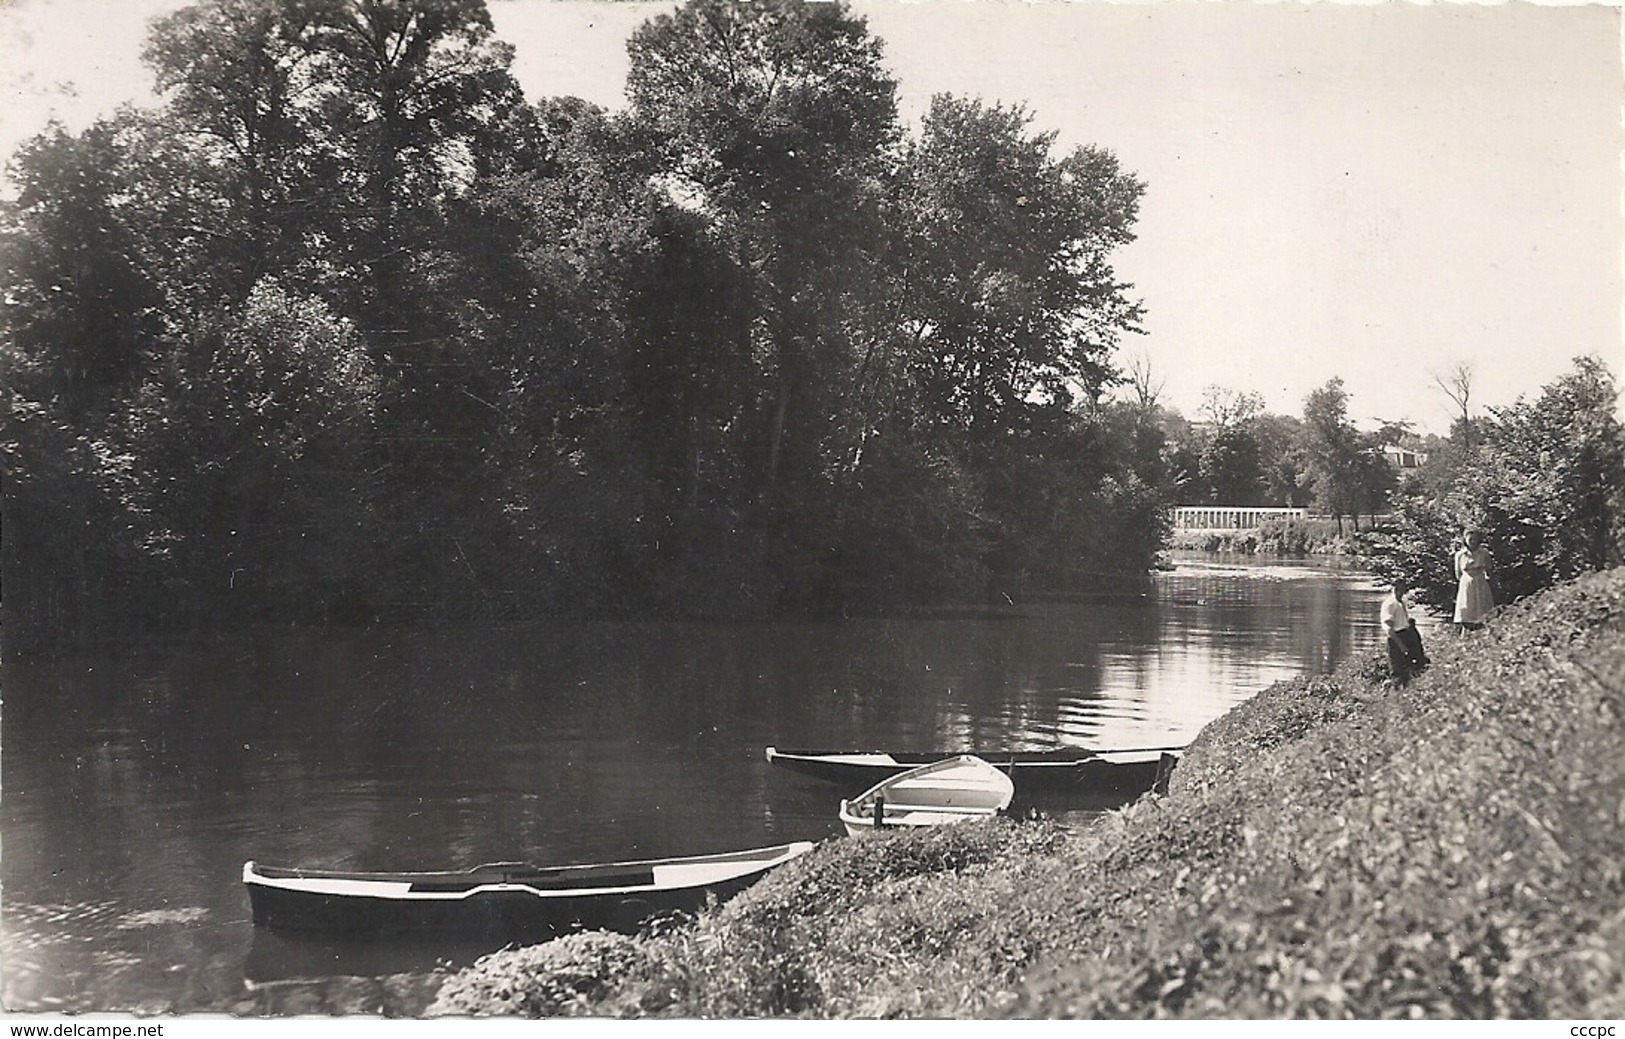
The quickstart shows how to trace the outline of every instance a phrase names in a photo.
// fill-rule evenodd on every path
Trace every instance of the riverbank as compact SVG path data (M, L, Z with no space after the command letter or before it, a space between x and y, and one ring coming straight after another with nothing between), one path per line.
M1219 531L1175 530L1170 536L1168 548L1174 551L1191 551L1285 556L1328 555L1354 555L1358 542L1353 530L1339 530L1335 521L1323 519L1303 520L1271 520L1255 528Z
M1620 1017L1625 1011L1625 753L1625 570L1586 578L1502 611L1487 631L1431 645L1435 666L1405 690L1387 691L1380 656L1360 658L1331 676L1280 683L1206 728L1176 771L1168 795L1143 799L1078 834L1045 822L1000 821L869 840L831 839L691 927L635 939L594 933L495 955L445 981L430 1013L629 1016L990 1017Z

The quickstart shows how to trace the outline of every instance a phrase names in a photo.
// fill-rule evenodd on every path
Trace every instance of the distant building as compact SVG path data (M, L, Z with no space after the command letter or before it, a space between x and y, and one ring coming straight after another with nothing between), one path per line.
M1392 467L1398 471L1403 472L1421 468L1428 460L1428 453L1400 447L1396 445L1389 445L1382 448L1382 454Z

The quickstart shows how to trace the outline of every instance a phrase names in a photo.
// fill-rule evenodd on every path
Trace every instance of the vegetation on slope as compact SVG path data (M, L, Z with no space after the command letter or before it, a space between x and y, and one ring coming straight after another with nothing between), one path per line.
M687 1016L936 1017L1619 1017L1625 1010L1625 762L1620 739L1625 703L1625 570L1585 578L1503 611L1489 630L1430 646L1436 665L1405 690L1388 690L1380 661L1360 660L1331 676L1280 683L1211 725L1188 751L1166 796L1145 798L1077 834L1047 822L998 821L867 840L831 840L693 925L633 938L590 933L490 957L447 980L430 1012Z

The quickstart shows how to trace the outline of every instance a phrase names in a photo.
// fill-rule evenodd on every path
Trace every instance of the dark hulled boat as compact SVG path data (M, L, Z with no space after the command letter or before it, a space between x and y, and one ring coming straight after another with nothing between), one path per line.
M813 848L807 841L749 850L688 857L600 864L542 867L521 863L494 863L459 872L356 872L264 866L250 860L242 869L256 925L275 931L331 934L356 939L433 934L540 940L579 929L603 929L631 933L648 920L666 913L696 911L712 898L722 902L773 868Z
M1062 748L1040 751L933 751L915 752L788 750L767 747L767 761L791 771L858 790L905 771L965 753L974 754L1009 775L1018 793L1069 792L1105 795L1142 793L1153 789L1172 767L1183 748L1144 748L1099 751L1083 748Z

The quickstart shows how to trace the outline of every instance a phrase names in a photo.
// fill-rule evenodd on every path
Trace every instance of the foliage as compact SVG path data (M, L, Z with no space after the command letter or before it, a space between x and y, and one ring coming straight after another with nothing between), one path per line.
M1142 186L1100 147L1060 153L1023 108L938 97L921 130L905 132L881 44L841 2L695 0L653 18L632 37L628 108L615 115L568 97L525 103L483 0L200 0L153 22L143 53L161 102L125 110L76 136L56 127L26 145L15 158L16 201L5 208L6 318L16 373L1 447L27 502L8 531L12 555L148 592L134 605L145 621L230 623L250 617L494 616L520 611L754 613L887 607L987 595L993 577L1058 587L1145 569L1161 543L1164 485L1153 429L1121 424L1100 401L1140 309L1111 267L1112 251L1131 240ZM66 601L52 582L19 584L13 615ZM69 599L88 608L105 594L98 582L81 581Z
M867 293L880 280L871 267L879 231L877 180L896 134L895 83L881 65L881 45L843 5L781 0L749 5L720 0L694 0L668 15L656 16L635 32L627 47L632 61L626 88L634 119L663 141L661 172L670 192L706 216L757 300L752 347L764 354L768 409L752 426L761 437L759 489L773 503L793 507L809 497L835 459L826 453L855 344L848 324L861 313Z
M1068 401L1074 391L1097 396L1107 379L1104 358L1123 330L1133 328L1140 312L1113 280L1105 259L1110 249L1128 242L1143 185L1121 173L1113 156L1096 149L1080 149L1058 160L1051 157L1054 133L1032 134L1028 112L939 95L924 118L920 139L906 154L898 187L902 245L895 276L904 283L899 320L914 384L922 391L927 420L949 425L982 440L1006 431L1027 431L1057 402Z
M175 262L189 266L184 280L204 295L242 299L259 276L285 273L300 261L300 242L322 230L324 213L321 151L315 146L324 131L306 98L312 88L314 5L273 3L268 0L224 0L185 8L154 21L142 55L153 72L157 90L168 95L164 132L158 136L184 140L182 147L159 145L173 161L166 173L176 205L168 207L171 225L191 228L191 242L208 241L209 248L180 250ZM185 182L188 193L173 190Z
M1500 602L1512 601L1580 574L1618 564L1625 536L1625 433L1614 411L1618 393L1608 369L1596 358L1581 357L1571 371L1544 388L1539 398L1494 411L1481 429L1482 439L1446 492L1433 496L1413 495L1398 507L1394 523L1370 537L1366 554L1375 568L1410 579L1420 601L1443 609L1454 601L1456 578L1450 562L1456 543L1452 540L1466 525L1479 527L1494 559L1493 580Z
M1389 429L1367 434L1356 429L1347 417L1348 396L1341 379L1336 377L1309 394L1305 401L1301 440L1306 479L1322 511L1333 516L1341 530L1344 516L1353 516L1357 530L1361 514L1374 516L1388 504L1389 495L1397 485L1397 476L1379 452L1390 437Z
M630 937L597 930L566 935L550 942L484 957L468 969L443 982L427 1012L427 1016L452 1015L481 1016L514 1015L532 1017L561 1016L583 1012L606 994L613 980L638 968L643 948Z
M365 445L370 441L380 387L376 369L354 329L317 300L292 296L273 280L261 281L243 305L174 347L165 364L137 394L128 415L125 439L141 466L158 477L144 482L137 496L147 525L140 549L167 562L164 571L209 601L232 612L317 607L351 587L360 576L352 569L369 527Z
M1159 407L1157 417L1164 434L1164 461L1170 497L1181 504L1214 504L1240 506L1304 507L1310 504L1312 481L1308 467L1305 428L1299 419L1267 412L1258 395L1211 385L1204 390L1200 424L1193 424L1173 410Z
M1210 500L1215 503L1254 504L1262 498L1264 477L1260 443L1250 431L1240 426L1218 428L1205 439L1200 460L1202 479L1209 489Z
M98 434L130 381L139 377L160 325L155 313L162 294L150 274L132 228L123 217L123 198L131 186L132 143L122 121L100 124L75 137L55 125L22 147L12 162L12 178L18 186L18 200L6 205L4 231L5 324L23 367L18 385L34 402L59 410L61 419L88 434Z
M63 417L50 398L41 401L38 386L52 381L56 373L44 372L13 342L0 345L0 360L8 374L0 399L0 478L5 482L4 538L0 548L9 602L26 604L27 610L9 609L4 627L5 651L14 655L20 646L64 655L98 640L97 621L110 604L124 604L131 589L122 577L131 571L129 547L135 540L131 529L142 520L135 460L108 440L91 435Z
M1358 489L1355 474L1360 448L1358 434L1347 418L1348 395L1340 378L1335 377L1306 397L1304 408L1304 441L1309 481L1314 489L1316 503L1341 524L1342 517L1358 512Z

